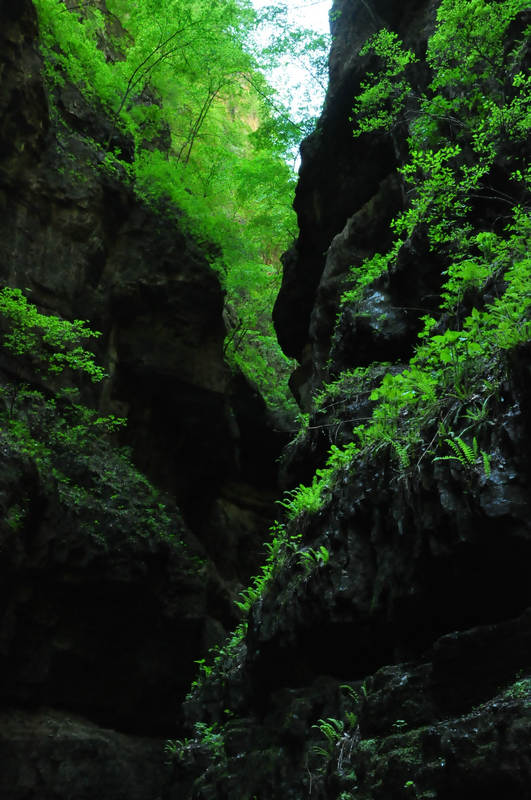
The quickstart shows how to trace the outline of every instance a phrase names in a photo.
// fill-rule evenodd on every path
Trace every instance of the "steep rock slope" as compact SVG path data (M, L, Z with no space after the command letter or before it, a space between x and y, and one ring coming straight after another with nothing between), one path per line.
M389 137L354 139L350 120L353 101L369 64L369 58L357 56L367 38L386 25L402 37L407 45L421 48L434 21L436 3L413 0L399 5L380 0L368 3L356 3L345 1L334 4L331 26L334 42L330 58L330 83L323 113L316 131L302 144L302 163L295 202L301 233L293 250L286 254L283 282L274 312L276 328L282 347L302 363L293 387L306 407L309 403L309 395L313 386L310 375L317 372L317 380L326 363L340 293L340 280L351 263L361 260L377 246L383 250L390 241L389 222L405 200L395 172L403 145Z
M36 34L34 18L25 47L18 27L6 30L6 54L12 54L4 69L5 102L2 173L5 210L2 225L2 278L5 284L30 289L32 301L47 311L90 320L91 325L104 333L98 352L110 375L103 388L100 407L128 417L127 443L133 447L138 465L177 498L185 514L193 516L202 508L202 520L211 510L224 480L238 481L242 472L250 476L250 484L275 486L270 461L278 445L268 433L263 437L267 455L262 468L248 463L253 446L242 437L250 438L245 413L262 418L262 433L265 428L265 414L252 388L239 379L233 383L223 360L223 291L199 246L179 231L175 209L148 210L121 180L100 167L101 154L95 153L86 136L105 138L106 120L69 84L59 91L55 113L63 114L51 129L39 61L33 41Z
M88 106L76 87L66 84L50 102L44 83L35 11L30 0L15 4L2 3L0 113L0 278L3 285L22 288L43 313L85 319L103 335L94 347L109 376L101 385L84 384L84 399L106 413L128 418L121 443L128 446L135 466L102 438L93 440L90 453L62 452L60 467L67 477L44 473L31 452L15 446L7 431L1 431L0 526L2 587L0 657L2 677L0 737L1 797L153 798L161 795L169 775L162 746L180 718L179 703L195 674L197 660L238 620L231 596L256 568L257 556L274 508L278 444L259 394L241 377L231 376L223 361L223 292L203 250L180 229L178 209L148 209L120 176L106 172L89 137L105 140L110 125L96 109ZM3 404L16 397L22 382L46 391L46 383L33 373L30 364L3 353L0 370ZM159 488L149 486L139 469Z
M236 634L217 658L214 668L187 700L186 710L195 738L176 743L177 792L191 798L374 800L525 797L531 784L530 585L525 574L531 553L529 447L530 443L529 296L529 225L525 221L514 253L525 289L517 301L523 316L513 318L509 344L486 362L486 374L477 378L469 354L460 363L444 343L466 337L468 318L496 305L511 277L492 268L486 281L471 281L455 303L441 301L441 284L451 259L451 245L434 247L428 223L415 225L388 266L349 302L340 299L352 283L350 268L392 247L391 220L408 207L408 185L397 169L407 158L408 112L384 136L380 131L353 138L352 104L366 73L378 65L358 52L365 40L383 26L398 33L419 59L409 68L410 99L425 91L429 77L422 59L435 26L438 2L391 3L338 0L334 5L330 90L316 133L305 142L296 204L301 232L295 248L285 256L284 281L274 315L282 347L302 363L292 381L302 408L309 412L309 425L287 449L283 480L290 489L301 481L313 485L286 498L290 516L282 542L271 545L276 557L249 610L248 628ZM510 136L506 127L465 215L473 230L502 239L510 213L501 207L520 204L528 221L529 195L521 185L509 185L510 171L529 155L524 135ZM448 377L444 403L433 402L424 418L415 405L423 395L420 358L408 365L424 315L433 315L442 355L431 350L426 387L438 370ZM522 3L506 33L503 51L507 55L530 23ZM382 395L387 403L371 428L353 436L353 429L368 421ZM527 46L518 44L515 70L529 66ZM329 472L314 474L334 444ZM396 415L395 428L387 427L385 412ZM458 239L459 217L452 232Z

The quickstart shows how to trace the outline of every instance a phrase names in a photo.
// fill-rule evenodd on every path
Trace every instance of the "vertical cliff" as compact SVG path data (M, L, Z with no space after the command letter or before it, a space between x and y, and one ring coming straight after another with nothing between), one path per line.
M39 374L30 352L24 360L3 351L0 366L2 411L9 423L0 433L1 671L0 753L2 798L159 797L170 776L162 745L180 724L180 703L196 672L196 663L239 619L232 597L256 568L261 545L275 511L276 463L281 440L271 426L263 400L243 376L231 374L224 360L223 292L208 251L185 232L180 211L170 206L146 207L125 175L107 170L95 142L106 140L113 128L99 107L88 104L76 87L66 82L52 91L45 81L34 5L29 1L2 5L0 111L0 279L3 286L21 288L40 312L68 320L83 319L102 334L93 347L108 376L99 384L85 380L76 399L98 409L94 419L110 415L127 419L126 427L110 438L100 423L86 425L69 404L57 399L55 422L49 415L62 387L61 378ZM130 145L113 132L125 153Z
M283 349L300 362L291 384L308 422L282 454L283 516L267 543L267 561L235 606L234 596L257 567L274 497L279 441L268 426L262 401L244 379L229 375L223 360L223 293L204 248L183 231L182 213L170 206L146 207L122 175L103 168L93 142L119 136L102 114L67 83L50 100L42 74L33 4L2 5L0 109L0 275L4 284L24 289L41 311L86 320L103 333L95 348L109 375L103 383L84 382L80 394L103 414L128 418L119 443L94 421L82 450L71 447L75 415L58 427L50 422L49 396L62 382L32 372L32 361L2 355L0 375L6 430L0 431L1 662L0 792L10 798L257 800L459 800L527 797L531 780L531 591L526 569L531 555L529 448L531 444L531 288L528 149L529 117L529 12L523 0L409 0L335 0L331 16L330 88L316 131L302 144L302 162L295 203L301 235L284 258L284 278L273 316ZM47 440L37 448L27 429Z
M436 4L412 1L399 6L384 2L356 3L335 3L331 23L334 43L330 57L330 84L324 110L316 130L302 145L303 159L295 201L300 227L300 235L294 249L285 255L284 279L274 312L276 327L282 346L302 363L293 386L305 407L309 408L311 392L327 374L326 367L342 285L348 268L376 250L384 250L391 242L390 222L406 201L396 171L406 144L397 136L353 137L352 105L367 71L374 66L368 58L357 55L365 41L383 27L389 27L418 52L425 48L429 31L433 29ZM366 364L372 361L398 358L401 346L407 350L405 326L397 321L378 351L378 342L367 342L368 352L360 352L361 343L356 342L356 354L352 353L351 363ZM335 371L351 365L346 361L334 363ZM296 304L299 312L293 313Z
M518 91L528 64L529 13L523 5L415 1L404 4L337 0L332 11L333 40L328 97L315 133L304 142L296 202L301 236L284 258L284 278L274 315L281 346L301 363L291 382L310 424L285 451L283 481L292 493L286 496L287 527L271 545L275 555L265 567L260 591L251 594L247 631L235 635L186 706L196 739L176 744L178 774L192 797L365 799L414 798L522 797L530 784L529 583L525 575L531 547L529 492L529 187L522 175L528 158L529 90ZM383 28L389 32L365 49L363 43Z

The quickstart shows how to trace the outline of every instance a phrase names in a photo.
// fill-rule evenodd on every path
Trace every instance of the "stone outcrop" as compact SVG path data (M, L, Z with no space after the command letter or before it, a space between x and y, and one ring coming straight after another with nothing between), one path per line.
M131 491L127 512L118 507L114 513L101 502L96 521L85 498L67 504L55 480L41 475L31 460L12 452L3 436L0 501L4 513L0 528L2 544L2 623L0 627L0 646L3 679L0 694L3 706L29 708L42 706L71 710L117 730L145 735L170 735L178 717L178 696L184 696L195 673L193 659L219 638L222 625L232 622L230 596L176 509L167 526L172 535L145 535L149 522L146 491L142 497L140 484L124 485L125 476L117 474L126 498ZM107 469L117 468L105 453L101 458Z
M346 0L334 4L331 23L334 42L330 57L330 84L323 112L316 131L301 145L302 162L295 202L301 232L293 250L286 254L283 282L274 311L276 330L283 349L302 363L293 380L294 391L303 408L308 409L311 393L327 375L326 364L331 354L337 372L351 359L353 346L361 363L380 360L383 352L388 352L387 360L407 354L416 332L415 320L398 315L374 338L371 330L345 333L345 341L332 353L332 338L338 302L349 266L359 266L367 255L384 251L390 244L389 222L403 206L405 199L395 173L403 147L399 137L364 137L356 140L352 134L352 103L369 64L368 57L359 58L357 54L365 40L385 25L397 32L409 47L421 53L434 20L436 4L422 0L394 4L381 0L364 3ZM384 287L375 301L383 306L398 306L391 287ZM358 353L358 336L367 351ZM414 290L415 282L412 278L406 290ZM408 305L415 306L414 297L410 295Z
M531 548L529 517L528 416L521 372L517 369L499 415L490 446L504 454L504 464L487 479L476 472L425 464L417 481L400 480L386 459L364 464L354 479L336 487L331 503L318 516L296 522L307 547L325 546L331 555L327 564L310 570L293 560L274 576L270 589L252 609L245 646L222 665L213 686L207 683L188 706L189 717L203 719L224 732L225 750L200 777L191 754L184 753L180 761L184 777L195 774L192 784L199 797L210 797L214 784L224 796L283 798L309 796L326 800L343 796L382 800L409 792L413 797L438 798L503 795L516 800L529 785L531 764L527 742L531 729L529 664L531 594L525 572ZM327 720L342 726L330 740L321 732ZM230 707L233 717L226 721L222 710Z
M69 129L60 131L50 117L42 84L32 5L27 1L10 10L0 34L6 62L0 86L1 278L10 285L27 288L40 308L69 317L85 317L102 332L98 353L110 375L100 391L86 386L86 394L103 410L128 417L124 439L139 466L164 493L153 498L133 467L109 478L91 507L64 502L65 487L0 435L1 576L2 580L0 758L7 766L0 777L0 791L12 800L76 798L118 800L302 800L471 800L522 800L531 786L531 590L526 570L531 556L530 472L531 380L529 343L509 351L501 388L488 399L488 411L478 432L481 447L492 456L487 471L472 460L419 457L414 469L399 469L384 447L360 459L356 471L339 471L322 510L297 517L287 530L293 548L283 553L267 588L251 607L245 633L224 644L180 707L194 674L194 665L237 619L232 601L235 589L254 572L274 496L278 447L261 400L246 380L229 376L223 363L222 291L203 251L186 235L176 210L147 208L120 177L102 170L84 131L100 142L109 136L108 123L70 86L56 100ZM404 244L392 269L367 286L357 308L337 309L349 269L390 244L389 222L407 202L395 168L404 156L403 129L385 137L352 137L351 106L369 61L357 55L363 41L385 23L421 54L434 24L437 0L335 0L329 91L319 129L304 143L296 203L301 235L286 259L274 320L283 349L301 362L291 384L303 410L312 411L309 428L286 449L281 470L285 488L311 482L332 444L343 445L375 406L370 394L385 372L399 373L412 352L420 316L438 307L442 265L419 227ZM379 362L363 380L351 374L339 402L312 410L312 395L342 372ZM99 480L115 451L106 442L93 442L84 462L71 461L83 481ZM160 497L169 509L162 529L143 536ZM1 389L17 378L7 360L1 364ZM492 212L480 196L472 213L487 220ZM422 89L425 77L416 65L411 78Z
M51 125L35 38L37 34L35 14L31 5L23 2L4 32L4 50L2 137L0 144L3 211L0 235L1 278L4 284L28 289L31 300L43 310L70 318L86 319L103 334L96 351L110 376L94 399L102 410L127 417L129 425L123 441L133 448L137 465L177 499L185 515L193 517L199 507L204 521L226 481L243 483L240 475L250 476L249 483L274 491L276 479L267 455L263 463L250 466L249 457L260 437L267 453L277 457L283 438L273 435L263 402L256 399L256 391L240 377L233 379L223 360L224 323L222 317L224 295L207 255L180 226L178 210L170 208L149 209L122 177L105 170L90 140L104 140L108 124L102 113L87 104L76 88L66 84L55 98L56 108L69 127ZM251 433L248 416L256 421Z
M1 705L5 710L0 721L2 774L0 795L11 798L154 798L160 796L167 771L162 750L164 738L180 731L180 703L197 671L196 663L239 619L233 596L256 570L263 541L275 512L276 464L283 437L274 432L263 401L245 378L231 374L224 361L223 290L205 252L186 231L179 209L147 207L123 175L106 170L98 143L112 139L126 155L132 145L120 136L99 109L88 104L77 88L67 83L50 96L44 81L35 10L30 0L14 4L2 3L0 107L0 282L23 290L42 312L85 321L103 334L93 347L109 375L103 384L83 386L84 399L98 409L128 419L118 444L128 446L135 467L118 458L112 444L96 442L86 459L63 453L64 472L78 490L39 469L32 457L13 450L8 436L0 435L0 542L2 589L0 632ZM28 366L2 355L0 379L2 394L8 397L18 379L42 387ZM148 476L159 492L152 491L137 470Z
M177 782L191 799L221 797L330 800L375 800L522 797L531 783L530 736L530 589L525 570L531 553L529 445L529 345L524 343L510 353L501 390L488 399L488 414L476 435L493 460L487 471L472 461L418 456L412 469L400 468L384 446L336 473L321 511L298 515L287 527L288 537L300 535L304 553L285 555L265 591L250 609L247 634L238 645L228 645L213 674L186 702L190 724L200 721L224 740L217 750L201 728L192 743L179 751ZM317 130L304 144L295 204L300 224L300 238L284 259L284 280L274 313L281 346L301 363L291 382L302 409L310 412L309 427L286 449L282 470L284 486L309 485L331 446L352 442L352 429L370 416L374 403L369 395L385 373L397 374L410 359L421 317L438 307L443 266L419 225L402 247L393 268L367 286L356 307L339 304L349 269L390 246L389 222L407 202L395 169L404 156L404 131L398 126L389 136L352 137L351 104L370 61L357 55L364 40L385 24L421 55L433 27L438 3L419 0L401 4L381 1L335 0L329 92ZM311 404L318 391L342 372L376 363L365 377L345 377L341 396L328 393L328 405ZM493 212L481 197L471 214L487 229ZM411 78L421 89L426 78L416 66ZM495 165L496 175L503 184L503 165Z
M37 711L0 712L0 757L2 764L0 791L5 798L38 798L42 800L72 797L82 800L93 800L97 797L104 797L108 800L140 800L163 797L170 781L171 773L163 750L164 740L132 737L96 725L74 714L42 708Z

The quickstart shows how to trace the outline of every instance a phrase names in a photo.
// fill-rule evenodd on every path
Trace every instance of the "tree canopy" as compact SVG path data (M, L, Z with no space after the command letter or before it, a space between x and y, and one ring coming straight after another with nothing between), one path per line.
M160 201L185 213L178 219L198 241L208 243L213 267L219 271L228 291L227 302L234 329L229 332L226 350L229 361L240 366L257 383L271 406L287 405L286 378L291 367L277 346L271 322L271 306L280 284L279 254L289 246L297 231L292 204L295 176L288 162L293 160L293 148L310 124L303 108L295 121L263 75L290 51L297 60L310 51L320 68L329 42L307 30L288 31L282 2L256 13L249 0L117 0L97 1L34 0L40 19L42 45L51 89L67 80L74 82L87 100L100 106L112 124L106 140L93 143L103 152L102 167L128 177L143 200L160 208ZM258 28L268 25L267 45L259 45ZM125 152L124 142L132 142L133 153Z

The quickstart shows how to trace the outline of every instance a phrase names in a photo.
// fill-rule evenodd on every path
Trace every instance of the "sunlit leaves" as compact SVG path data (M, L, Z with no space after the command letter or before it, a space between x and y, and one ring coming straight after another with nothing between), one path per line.
M444 264L438 309L423 317L416 350L406 365L389 371L369 396L374 406L370 419L352 430L353 443L330 451L326 484L339 479L342 470L352 471L363 454L373 459L382 451L391 456L399 475L412 475L425 457L482 467L483 479L491 475L490 455L481 451L473 434L485 423L490 404L495 402L507 377L506 351L531 340L531 218L529 204L529 168L525 155L530 126L530 77L524 72L526 31L514 22L529 3L519 1L444 0L439 4L436 29L428 44L426 65L433 73L427 92L418 98L408 80L409 56L394 34L382 31L367 42L362 54L372 53L380 59L379 71L368 74L354 103L354 137L363 132L384 132L395 137L397 123L409 130L409 154L399 170L407 198L404 209L391 224L396 238L388 253L375 253L350 270L350 284L341 298L351 316L363 312L363 294L386 270L392 274L401 251L416 234L426 235L438 261ZM346 373L317 397L318 409L344 389L343 402L347 404L351 375ZM451 440L463 458L434 455L446 449ZM306 495L301 489L300 502L303 506Z
M270 66L285 56L284 47L311 60L322 45L306 31L277 28L276 47L261 53L252 34L261 21L247 0L107 0L108 16L88 6L67 9L62 0L37 0L43 46L51 87L72 80L90 102L98 104L111 120L112 130L105 140L92 143L106 152L97 155L99 167L117 179L129 179L140 199L156 208L175 209L174 219L201 243L217 245L212 266L227 276L229 316L238 330L230 329L225 352L232 364L244 369L274 405L286 400L289 364L280 351L272 328L271 309L278 286L279 257L297 233L292 203L295 177L286 161L302 131L281 106L257 65ZM135 149L125 163L119 149L124 133Z
M381 66L377 73L368 72L361 84L360 91L353 105L354 136L381 130L387 130L393 126L404 104L410 89L409 83L404 76L405 67L417 60L412 51L405 49L396 34L384 28L368 40L360 52L361 56L373 53L380 61Z
M493 89L492 82L498 82L499 86L503 83L506 63L506 47L505 32L518 13L530 7L527 0L505 0L501 2L485 2L485 0L442 0L438 8L436 29L429 42L427 57L427 62L434 71L431 89L436 90L450 86L454 95L457 89L478 86L478 81L487 80L491 82L491 90L497 95L500 89Z
M88 375L93 382L101 381L105 375L104 370L95 363L93 354L85 349L81 343L88 338L100 336L98 332L91 330L85 322L80 320L70 322L53 315L47 315L40 313L34 304L30 304L19 289L5 288L0 291L0 318L6 331L2 338L2 346L15 356L30 358L39 370L50 373L62 373L66 368Z

